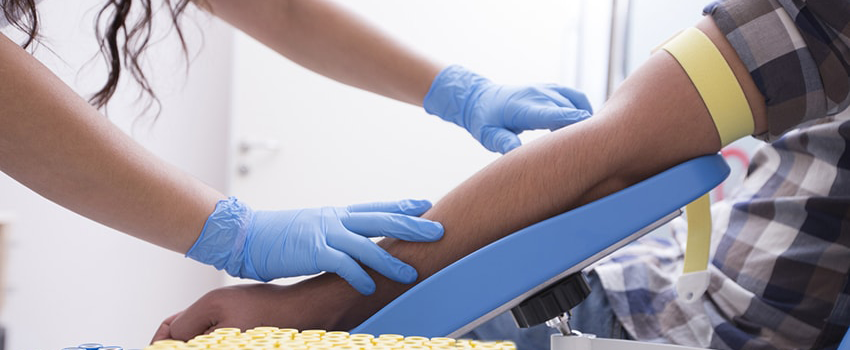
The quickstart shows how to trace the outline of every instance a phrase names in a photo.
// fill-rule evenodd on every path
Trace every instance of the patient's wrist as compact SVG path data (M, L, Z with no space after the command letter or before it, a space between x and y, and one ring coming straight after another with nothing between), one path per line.
M355 327L376 312L395 296L387 296L387 287L379 282L376 292L369 296L362 295L337 275L328 273L306 280L291 286L290 295L298 297L302 312L294 324L287 320L281 320L279 327L312 328L347 331ZM290 310L283 309L284 314Z

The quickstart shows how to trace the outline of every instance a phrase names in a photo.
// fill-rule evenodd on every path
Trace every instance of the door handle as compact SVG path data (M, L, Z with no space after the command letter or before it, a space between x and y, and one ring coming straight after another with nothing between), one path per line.
M265 154L272 157L278 153L282 148L279 140L275 139L256 139L244 138L238 142L237 147L238 154L237 171L238 175L245 177L250 174L252 170L252 167L248 160L250 154Z

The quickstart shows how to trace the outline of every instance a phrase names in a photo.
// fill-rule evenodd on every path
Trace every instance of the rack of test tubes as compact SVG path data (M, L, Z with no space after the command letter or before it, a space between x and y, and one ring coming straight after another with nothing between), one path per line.
M163 340L154 342L144 350L203 349L272 350L277 349L300 350L324 350L328 349L339 350L346 349L369 350L419 349L483 349L516 350L516 346L513 342L507 341L488 342L464 339L442 338L433 338L387 334L376 336L369 334L351 334L339 331L311 330L282 329L274 327L258 327L242 332L236 328L220 328L209 334L197 336L189 341Z

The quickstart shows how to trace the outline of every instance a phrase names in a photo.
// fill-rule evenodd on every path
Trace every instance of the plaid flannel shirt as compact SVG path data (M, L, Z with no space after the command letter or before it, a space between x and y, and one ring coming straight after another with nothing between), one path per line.
M706 8L744 62L767 102L769 131L760 137L771 142L756 152L743 185L729 198L713 205L712 261L710 287L701 300L691 304L678 300L674 285L682 270L686 227L680 219L672 224L673 237L647 237L613 254L595 268L614 312L629 334L637 340L726 349L767 349L828 348L837 346L850 323L850 163L850 115L833 116L850 105L850 0L729 0Z

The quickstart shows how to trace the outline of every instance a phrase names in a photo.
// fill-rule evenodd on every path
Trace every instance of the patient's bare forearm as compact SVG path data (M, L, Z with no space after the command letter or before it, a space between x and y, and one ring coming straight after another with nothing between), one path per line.
M422 279L479 248L524 227L614 192L693 157L717 152L721 145L712 120L690 80L672 56L661 50L627 79L601 111L591 119L560 130L511 152L482 170L443 198L425 217L443 223L446 235L440 242L423 244L387 239L380 243L391 253L416 267ZM334 323L333 328L346 329L354 326L411 286L398 284L373 273L378 285L377 292L371 296L359 295L332 276L326 276L307 283L323 284L322 289L335 291L335 298L345 310ZM756 133L766 130L763 100L742 64L710 19L706 19L698 25L719 47L738 77L754 112Z
M450 263L495 240L522 228L619 190L691 158L719 151L720 141L712 120L692 83L673 57L662 51L656 54L626 81L599 113L591 119L560 130L507 154L466 181L440 201L424 216L442 223L446 229L446 236L440 242L427 244L386 240L381 244L398 257L416 264L421 278L435 272ZM756 117L756 134L766 130L764 102L741 62L710 19L706 18L700 26L717 44L727 55L741 82Z

